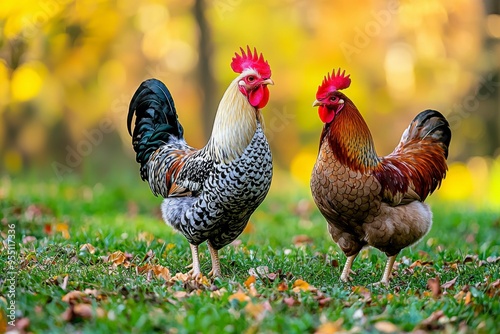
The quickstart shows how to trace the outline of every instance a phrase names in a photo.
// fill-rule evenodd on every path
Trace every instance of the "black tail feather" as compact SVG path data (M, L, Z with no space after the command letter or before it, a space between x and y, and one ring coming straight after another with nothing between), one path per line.
M428 109L420 113L414 118L409 127L408 140L411 139L418 138L423 139L427 137L430 137L439 142L444 151L445 158L448 158L448 149L451 139L451 132L448 121L446 119L441 113L435 110Z
M141 164L141 178L147 181L147 170L146 165L152 153L156 151L160 146L183 138L183 129L177 118L177 115L173 99L167 87L161 81L154 79L150 79L143 82L139 87L132 98L127 119L128 132L132 137L132 142L136 157L137 162ZM134 115L136 116L134 128L132 133L132 122Z

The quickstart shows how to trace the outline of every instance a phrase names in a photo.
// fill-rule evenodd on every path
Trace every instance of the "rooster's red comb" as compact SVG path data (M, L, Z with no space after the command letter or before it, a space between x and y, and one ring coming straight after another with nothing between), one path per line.
M249 46L247 46L247 52L244 51L243 48L240 48L242 54L235 53L235 57L232 58L231 68L237 73L241 73L248 68L252 68L258 72L262 77L266 79L271 77L271 70L268 62L264 60L262 53L258 55L256 48L254 49L253 55Z
M336 74L334 69L331 76L329 72L326 76L325 75L323 82L318 88L316 96L318 98L324 97L327 94L334 91L344 89L349 87L351 82L350 75L345 76L345 69L341 74L341 69L339 68Z

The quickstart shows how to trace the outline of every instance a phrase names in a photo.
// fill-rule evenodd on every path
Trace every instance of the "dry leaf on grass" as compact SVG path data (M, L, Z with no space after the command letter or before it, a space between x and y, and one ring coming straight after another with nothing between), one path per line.
M453 288L458 278L458 276L453 279L441 285L441 288L444 289L448 289Z
M314 240L310 237L306 235L297 235L293 237L292 242L295 246L300 246L310 244L312 244Z
M396 325L390 322L386 321L382 321L375 323L374 327L380 332L385 333L400 333L401 331Z
M299 305L301 303L297 301L297 300L292 297L287 297L283 299L283 301L287 306L291 307L295 305Z
M292 290L296 293L297 293L301 291L309 291L315 289L315 288L305 281L300 279L298 279L293 283Z
M263 277L268 275L269 274L269 270L268 266L261 266L254 268L250 268L248 272L251 276L259 277Z
M288 289L288 285L284 282L282 282L278 284L278 291L287 291Z
M89 243L85 243L87 244L83 244L80 248L81 253L82 251L86 251L90 253L90 254L94 254L95 252L95 247Z
M172 295L174 298L179 299L183 299L187 297L188 295L189 294L185 291L175 291Z
M168 268L164 267L160 265L155 265L148 264L141 266L137 267L137 270L138 274L142 274L151 272L158 278L162 278L166 281L169 281L172 277Z
M247 288L251 287L249 286L253 284L257 281L256 280L255 276L252 275L247 278L248 279L244 282L244 286L245 284L246 288Z
M244 309L246 313L250 316L255 320L259 322L263 320L268 312L272 311L272 308L269 302L267 300L262 303L259 303L255 304L251 302L247 303Z
M465 304L466 305L470 304L472 301L472 295L470 291L465 292L465 291L461 290L463 291L459 291L454 297L458 302L462 302L462 300Z
M148 247L155 238L154 235L148 232L142 231L144 232L141 232L137 235L136 240L139 241L146 242L146 243Z
M500 256L494 257L495 256L490 256L485 260L489 263L495 263L499 261L500 261Z
M69 239L70 237L69 231L69 227L67 223L66 222L62 222L60 223L56 223L55 227L55 231L61 233L64 239Z
M229 301L236 300L240 302L250 301L250 297L247 295L241 290L239 290L239 291L235 293L230 296L229 297Z
M371 302L372 299L370 290L363 286L353 286L352 288L352 292L356 294L361 295L363 298L360 300L367 303Z
M33 243L37 241L37 238L33 236L25 236L24 238L23 236L22 243L24 244Z
M67 303L70 304L82 303L82 302L86 303L90 302L90 301L87 294L81 291L75 290L70 292L69 292L65 295L62 297L62 301Z
M431 261L426 261L416 260L416 261L412 263L409 267L410 268L412 268L424 266L429 266L433 265L433 262Z
M86 303L78 303L80 304L71 305L61 314L61 318L65 321L70 322L82 320L90 319L94 316L94 312L91 305ZM95 311L95 315L100 318L105 317L105 312L101 307L97 307Z
M440 284L440 281L438 276L434 277L436 278L430 278L427 283L427 285L431 291L434 298L438 298L441 296L442 292Z
M99 291L95 289L88 289L88 288L84 290L84 293L88 295L89 296L94 297L97 301L103 300L107 298L107 296L103 294Z
M333 322L326 322L322 324L318 327L314 333L317 334L333 334L341 332L342 330L343 319L338 319L337 321Z
M66 290L69 278L69 275L65 274L67 275L60 275L52 277L46 280L45 283L50 284L56 285L60 286L63 290Z
M438 322L444 315L444 313L441 309L437 311L433 312L429 317L425 319L420 323L418 327L421 329L428 331L435 331L443 329L443 325Z
M466 263L470 263L478 260L478 255L472 254L473 255L470 254L466 255L463 261L464 265Z

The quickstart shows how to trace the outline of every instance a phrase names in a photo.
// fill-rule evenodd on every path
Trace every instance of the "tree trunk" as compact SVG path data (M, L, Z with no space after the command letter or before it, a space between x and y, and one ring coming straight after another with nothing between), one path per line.
M194 4L193 13L198 26L199 40L198 44L199 58L197 72L201 101L201 111L203 126L203 130L205 138L208 139L211 133L212 128L217 105L216 106L217 100L216 98L217 92L216 82L211 70L211 62L213 55L213 51L210 27L205 15L205 0L196 0Z

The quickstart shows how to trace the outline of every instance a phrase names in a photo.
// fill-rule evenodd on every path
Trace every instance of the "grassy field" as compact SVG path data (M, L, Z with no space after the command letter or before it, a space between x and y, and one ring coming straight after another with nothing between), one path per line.
M496 333L500 322L500 248L499 244L500 214L492 212L471 212L460 206L434 204L434 224L430 233L417 245L402 252L398 258L393 280L388 288L370 285L381 278L386 256L374 249L364 250L354 264L355 278L351 284L340 283L339 278L345 257L327 235L325 222L314 206L308 192L286 196L271 194L253 216L247 229L236 242L221 251L223 278L214 280L204 278L194 281L184 276L191 258L187 241L159 219L159 199L152 196L146 185L134 180L133 185L108 187L101 185L85 186L77 182L55 183L15 181L4 177L0 187L0 223L3 243L0 247L0 303L4 311L15 301L16 328L8 327L19 332L74 333L138 333L157 332L180 333L327 333L457 332ZM202 272L208 273L211 264L207 249L203 244L201 251ZM9 233L15 235L16 263L9 262ZM15 300L9 296L13 276L15 280ZM8 319L6 313L0 321L0 332ZM10 275L11 263L15 266L15 273Z

